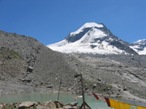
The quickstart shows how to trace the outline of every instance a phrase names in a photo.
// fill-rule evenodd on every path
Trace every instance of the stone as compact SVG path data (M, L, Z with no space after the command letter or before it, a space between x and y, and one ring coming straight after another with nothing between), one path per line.
M2 104L0 104L0 109L3 109L4 105Z
M64 109L72 109L72 106L68 105L64 106Z
M53 85L48 85L47 88L53 88Z
M45 102L43 106L43 109L57 109L56 106L57 105L53 102Z
M33 72L33 67L32 66L28 66L27 71L28 72Z
M58 101L54 101L55 104L57 108L62 108L63 107L63 103L62 103Z
M37 104L38 103L34 102L26 101L28 102L23 102L19 104L18 109L22 109L29 108Z
M37 104L36 109L44 109L42 105L38 105Z

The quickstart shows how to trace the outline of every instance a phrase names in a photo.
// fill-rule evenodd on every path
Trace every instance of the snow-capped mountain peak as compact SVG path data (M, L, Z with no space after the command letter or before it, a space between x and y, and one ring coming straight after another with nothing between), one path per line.
M90 27L88 28L92 27L96 27L101 28L105 26L102 24L98 24L94 22L89 22L87 23L86 23L81 27L84 28L82 27L86 28Z
M80 40L79 40L76 42L83 43L94 43L95 39L106 37L107 35L102 31L93 27L81 37ZM76 33L76 35L77 35L77 34Z
M139 55L146 55L146 39L141 39L143 40L139 40L135 42L133 44L132 43L130 47L136 51Z
M145 47L146 43L146 39L143 39L139 40L135 42L133 43L136 44L144 45Z
M70 35L73 35L78 34L84 30L86 28L91 28L95 27L100 28L104 27L102 24L98 24L94 22L88 22L90 23L86 23L76 31L75 32L71 32Z
M93 22L87 23L86 23L80 28L76 31L75 32L71 32L64 40L54 44L49 45L47 46L53 50L65 53L80 53L97 54L136 54L136 52L129 47L126 42L122 41L122 40L115 36L106 28L104 24L99 24Z

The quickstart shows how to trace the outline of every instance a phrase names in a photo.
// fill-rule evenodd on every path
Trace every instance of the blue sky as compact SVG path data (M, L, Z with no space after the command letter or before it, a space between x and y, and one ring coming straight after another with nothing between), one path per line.
M33 37L37 39L45 45L53 43L62 40L71 32L76 30L86 22L92 22L103 23L111 30L113 34L124 40L128 42L133 42L139 39L146 39L146 0L0 0L0 30L16 33L24 35Z

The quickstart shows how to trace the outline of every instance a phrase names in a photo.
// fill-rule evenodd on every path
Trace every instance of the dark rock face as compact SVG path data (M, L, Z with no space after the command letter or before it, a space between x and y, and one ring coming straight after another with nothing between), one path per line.
M114 46L115 46L120 49L125 51L130 54L134 55L138 55L134 50L129 47L126 43L122 43L121 41L116 41L116 40L109 43Z
M77 36L71 35L70 35L65 39L69 42L74 42L82 38L91 28L84 28L86 29L82 29L84 30L78 34L75 35Z

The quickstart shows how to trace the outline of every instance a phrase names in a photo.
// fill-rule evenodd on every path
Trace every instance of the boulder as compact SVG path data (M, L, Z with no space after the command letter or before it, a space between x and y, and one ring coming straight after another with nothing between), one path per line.
M38 105L37 104L36 109L44 109L42 105Z
M43 109L57 109L56 106L57 105L53 102L45 102L43 105Z
M23 109L32 107L38 103L34 102L26 101L28 102L23 102L19 104L18 109Z
M0 109L3 109L4 105L5 104L0 104Z
M58 101L54 101L54 102L56 106L56 108L62 108L64 104Z

